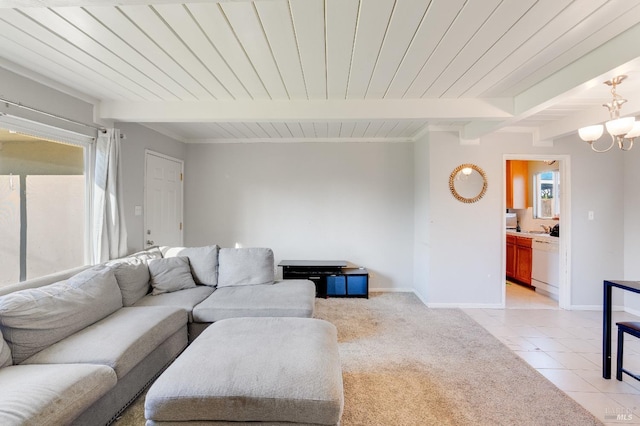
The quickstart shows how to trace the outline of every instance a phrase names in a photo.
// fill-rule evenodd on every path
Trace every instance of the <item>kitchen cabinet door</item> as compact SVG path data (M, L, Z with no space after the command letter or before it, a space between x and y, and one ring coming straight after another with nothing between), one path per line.
M506 277L509 278L515 279L516 267L516 247L515 240L516 242L516 237L507 234L506 251Z
M520 282L524 284L531 285L532 257L531 239L526 238L518 238L518 244L516 244L516 267L515 278Z
M506 181L506 207L514 209L525 209L530 207L528 200L529 177L528 176L528 162L520 160L507 160L506 169L507 174Z

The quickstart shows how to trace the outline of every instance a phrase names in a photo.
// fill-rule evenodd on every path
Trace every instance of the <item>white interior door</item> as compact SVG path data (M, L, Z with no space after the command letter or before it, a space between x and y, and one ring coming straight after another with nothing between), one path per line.
M157 246L183 246L183 161L150 151L146 151L145 170L145 201L144 212L145 230L144 247Z

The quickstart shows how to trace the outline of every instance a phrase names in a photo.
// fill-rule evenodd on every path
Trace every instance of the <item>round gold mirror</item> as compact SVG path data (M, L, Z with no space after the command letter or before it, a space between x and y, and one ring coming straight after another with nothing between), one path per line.
M473 164L462 164L454 169L449 178L449 185L452 195L458 200L464 203L474 203L481 199L485 194L487 189L487 180L484 171L479 167Z

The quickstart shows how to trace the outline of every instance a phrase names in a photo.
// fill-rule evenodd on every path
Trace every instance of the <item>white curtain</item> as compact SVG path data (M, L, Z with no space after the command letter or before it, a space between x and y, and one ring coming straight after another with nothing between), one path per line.
M92 251L93 263L98 263L123 256L127 254L127 235L125 223L123 203L123 190L121 158L121 141L119 129L107 129L105 133L99 132L96 144L95 168L92 213L93 217L92 236Z

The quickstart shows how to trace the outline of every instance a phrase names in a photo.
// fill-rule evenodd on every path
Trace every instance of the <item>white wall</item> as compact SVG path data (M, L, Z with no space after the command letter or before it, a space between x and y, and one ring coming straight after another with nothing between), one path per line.
M617 151L604 154L595 154L576 135L557 141L554 147L533 147L529 135L497 133L481 139L480 145L460 145L456 134L435 131L429 138L429 161L420 166L430 169L430 239L431 253L427 300L430 305L500 304L504 273L502 266L504 251L502 236L504 154L569 154L571 159L572 283L571 304L575 307L596 307L602 304L602 280L622 277L623 269L623 154ZM456 166L466 162L478 164L486 172L489 185L485 198L474 204L463 204L453 199L448 188L448 176ZM587 221L587 211L594 211L595 220Z
M129 252L141 251L144 246L144 214L135 217L135 206L144 206L145 155L145 150L148 149L182 160L186 158L186 145L183 143L161 134L141 125L133 123L116 123L115 127L119 128L126 138L122 140L122 153L124 189L124 198L125 218L128 236L127 243Z
M26 106L91 125L93 121L93 105L89 103L41 84L0 67L1 97L14 102L18 102ZM67 122L55 119L17 107L0 103L0 112L24 118L91 136L95 136L96 130L88 127L80 126Z
M427 302L431 305L497 305L501 303L503 276L501 257L502 197L502 156L499 150L495 150L492 143L483 141L482 145L460 145L457 133L435 132L430 135L429 147L430 151L428 167L430 172L430 240L431 252ZM454 168L463 163L473 163L483 169L487 175L488 187L485 196L475 204L465 204L455 199L449 191L449 177Z
M635 151L640 149L639 144L630 152L624 155L624 182L623 186L624 200L624 279L637 281L640 280L640 194L640 158ZM625 304L633 313L640 314L640 296L629 292L624 292Z
M626 154L617 149L601 154L593 152L576 134L559 141L561 147L571 148L572 158L572 244L573 279L572 296L572 305L602 307L602 293L603 279L621 279L624 274L624 174L623 161ZM588 211L594 211L594 220L588 220ZM621 305L622 297L615 297L613 302Z
M428 300L431 246L430 241L430 197L429 136L428 134L415 142L414 151L414 203L415 207L414 214L414 286L416 294L425 302Z
M413 143L268 143L264 144L234 144L188 145L185 169L185 245L219 244L224 247L233 247L237 242L246 247L270 247L275 251L276 263L284 259L345 260L370 269L370 288L407 289L413 287L413 150Z

